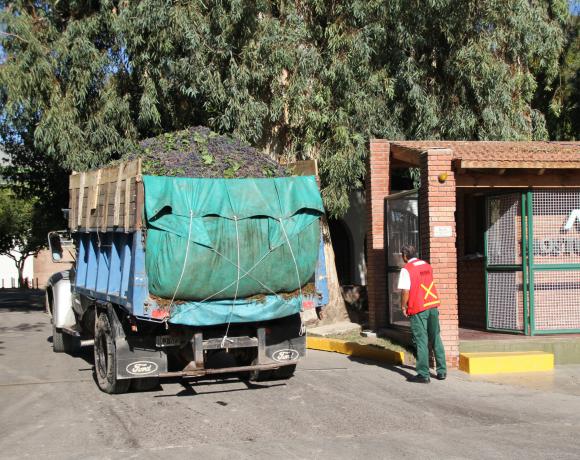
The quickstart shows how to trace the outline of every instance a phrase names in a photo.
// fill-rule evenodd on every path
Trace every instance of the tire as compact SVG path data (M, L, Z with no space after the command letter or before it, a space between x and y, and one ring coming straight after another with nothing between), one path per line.
M117 394L126 393L129 389L131 383L130 379L119 380L116 376L116 348L112 330L112 326L109 317L105 312L101 312L98 316L95 326L95 335L94 352L95 372L97 383L100 389L104 392L110 394Z
M131 389L136 392L144 392L153 390L158 388L160 384L160 379L157 377L153 377L149 378L131 379Z
M52 325L53 351L56 353L61 353L68 352L70 348L70 337L66 334L61 331L57 330L54 324Z
M274 370L272 374L273 380L286 380L291 378L294 374L296 369L296 365L292 365L280 367L279 369Z
M271 380L273 375L271 370L263 370L261 371L251 371L249 376L249 380L253 382L262 382Z

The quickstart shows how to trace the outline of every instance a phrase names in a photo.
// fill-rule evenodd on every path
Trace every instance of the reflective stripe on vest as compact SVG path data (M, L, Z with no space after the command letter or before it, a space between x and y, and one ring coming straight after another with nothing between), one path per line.
M409 295L408 307L408 314L413 315L425 310L438 307L440 303L439 296L434 282L432 268L429 264L423 261L417 259L406 264L404 268L408 271L411 282L411 287Z

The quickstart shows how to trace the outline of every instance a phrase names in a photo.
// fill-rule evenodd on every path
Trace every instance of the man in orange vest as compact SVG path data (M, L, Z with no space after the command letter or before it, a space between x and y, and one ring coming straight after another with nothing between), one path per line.
M416 347L416 367L417 375L407 380L418 383L430 383L429 364L429 348L433 347L436 363L437 379L445 380L447 372L444 347L440 336L439 315L438 308L440 304L439 296L434 282L432 267L426 262L416 257L416 249L410 245L406 245L401 248L401 253L405 266L401 270L398 285L398 289L402 290L401 301L401 307L404 315L410 319L411 330Z

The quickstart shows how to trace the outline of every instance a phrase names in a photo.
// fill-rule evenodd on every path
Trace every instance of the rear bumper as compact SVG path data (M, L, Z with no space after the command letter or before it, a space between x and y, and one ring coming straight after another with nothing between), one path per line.
M281 330L287 334L281 334L275 330L270 330L267 336L265 327L261 327L256 330L256 337L248 336L204 339L202 332L195 332L190 340L180 347L171 346L153 349L141 346L136 343L129 343L124 337L117 339L117 379L127 379L157 377L197 377L230 373L273 370L288 366L296 365L300 358L304 356L306 351L306 336L288 334L288 330ZM235 363L235 359L225 367L217 366L215 362L208 363L208 357L213 353L221 352L236 355L236 349L242 349L253 350L254 361L249 365L250 358L240 359ZM180 350L188 350L184 364L179 370L169 369L170 356ZM248 356L246 351L240 350L241 356Z
M259 365L243 366L233 367L214 369L215 368L205 369L199 369L195 368L176 372L168 372L160 373L158 377L198 377L210 375L215 375L229 373L234 373L269 370L275 370L287 366L295 365L299 362L297 361L289 361L285 363L257 364Z

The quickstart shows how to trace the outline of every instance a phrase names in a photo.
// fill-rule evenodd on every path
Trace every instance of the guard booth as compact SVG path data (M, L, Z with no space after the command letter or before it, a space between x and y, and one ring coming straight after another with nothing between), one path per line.
M485 235L486 325L488 330L507 331L529 335L580 332L580 189L543 189L490 195L486 197L487 228Z
M418 194L416 190L411 190L391 195L385 198L386 234L386 254L388 305L388 317L390 326L409 326L409 319L403 315L401 305L401 294L397 287L400 271L404 264L400 252L402 245L412 244L419 251L420 247L419 230L418 199Z
M580 142L394 141L373 138L370 143L369 170L366 187L368 220L367 249L367 275L370 328L396 338L407 329L408 320L402 315L397 281L402 263L399 252L403 244L414 244L421 257L432 265L440 297L440 325L448 362L457 366L460 351L491 351L491 342L497 342L497 350L508 349L504 341L511 340L510 350L521 342L539 349L553 350L549 341L566 340L571 351L580 343L580 296ZM397 194L390 189L399 176L393 172L418 168L421 180L419 189ZM578 360L565 361L580 363L578 352L571 352L567 355ZM523 341L512 340L523 336L542 336ZM554 336L566 333L566 338Z

